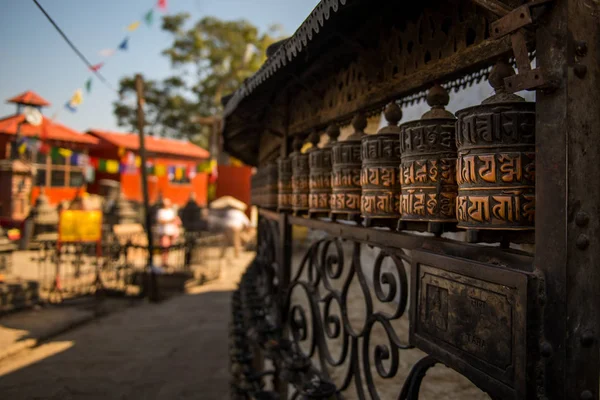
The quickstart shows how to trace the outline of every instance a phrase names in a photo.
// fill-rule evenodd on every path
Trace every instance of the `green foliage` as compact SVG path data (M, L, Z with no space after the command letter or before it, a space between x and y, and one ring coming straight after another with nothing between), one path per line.
M236 89L261 66L266 57L266 48L275 41L281 39L280 27L274 25L265 33L260 33L257 28L246 20L224 21L211 17L206 17L189 26L189 13L163 17L162 29L172 35L173 41L171 46L161 53L171 60L174 76L161 81L145 81L145 110L149 133L157 135L187 138L204 147L208 145L209 128L200 126L197 122L198 117L218 116L222 111L221 98ZM122 99L135 97L134 77L124 77L120 83L120 91L122 95L134 94L131 96L122 96L120 100L114 103L114 113L120 126L135 130L136 124L136 105Z

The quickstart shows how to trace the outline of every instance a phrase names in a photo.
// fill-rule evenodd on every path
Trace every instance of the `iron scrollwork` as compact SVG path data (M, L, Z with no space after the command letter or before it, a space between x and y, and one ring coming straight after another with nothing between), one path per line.
M279 239L276 221L261 218L259 225L259 244L256 258L244 276L234 296L232 335L232 393L234 398L285 398L277 381L292 385L291 399L327 399L342 398L353 391L358 398L386 399L378 391L379 379L389 380L398 376L402 351L414 348L397 331L393 324L406 315L409 296L409 280L405 266L411 262L410 252L402 250L380 249L368 271L361 261L363 243L332 237L317 240L305 250L297 268L292 268L290 281L287 287L277 284L279 253L273 252ZM417 399L422 380L426 372L439 361L427 355L416 363L406 378L399 394L393 396L401 399ZM365 314L358 322L352 314L352 303L360 294ZM273 370L262 370L265 359L270 361ZM264 380L268 376L274 377L271 385ZM259 349L261 356L257 358L255 349Z

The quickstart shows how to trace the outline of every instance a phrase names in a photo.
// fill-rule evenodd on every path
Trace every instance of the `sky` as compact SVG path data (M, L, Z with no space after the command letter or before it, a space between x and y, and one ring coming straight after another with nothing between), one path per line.
M119 97L93 75L52 26L32 0L0 0L3 9L0 16L0 117L14 114L16 108L14 104L8 104L4 101L27 90L33 90L53 104L43 110L44 115L51 117L55 115L58 121L72 128L82 131L92 128L122 131L112 113L112 103ZM160 30L159 12L155 11L154 26L148 27L143 24L134 32L127 32L126 27L137 20L143 21L143 15L156 4L156 0L37 0L92 64L106 61L100 71L114 89L118 89L119 78L140 73L147 79L160 79L173 74L169 60L160 52L171 44L170 36ZM191 22L206 16L213 16L225 20L246 19L263 31L273 24L280 24L286 34L291 35L317 4L319 0L168 0L167 15L185 11L191 14ZM64 105L78 88L83 89L84 101L75 114L65 109ZM115 48L129 34L129 49L106 58L98 54L102 49ZM85 82L89 77L93 77L91 94L85 92Z

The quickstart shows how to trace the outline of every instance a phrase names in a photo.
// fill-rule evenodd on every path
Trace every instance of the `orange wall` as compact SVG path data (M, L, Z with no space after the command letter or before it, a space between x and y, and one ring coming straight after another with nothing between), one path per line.
M168 198L175 204L183 206L188 200L192 191L195 193L197 201L199 205L206 205L207 201L207 174L202 173L198 173L194 178L190 184L173 184L169 181L167 176L156 177L151 175L148 180L148 185L149 199L151 203L155 202L160 191L164 198ZM121 174L121 187L124 194L127 199L142 202L143 198L141 190L141 174Z
M74 198L79 188L73 187L45 187L44 190L45 194L49 200L50 204L55 205L59 203L64 200L70 201ZM40 191L40 187L35 185L32 189L31 198L32 205L34 204L39 195Z
M217 198L228 195L233 197L245 203L250 206L250 187L251 167L245 166L238 167L236 166L232 166L218 165L218 178L216 184L216 196ZM246 213L250 216L250 207L248 207Z

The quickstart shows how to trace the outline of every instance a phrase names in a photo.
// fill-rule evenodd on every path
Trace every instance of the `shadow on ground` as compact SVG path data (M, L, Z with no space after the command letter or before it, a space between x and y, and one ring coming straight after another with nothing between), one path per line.
M0 363L0 394L7 399L208 399L222 399L228 397L228 331L230 290L218 286L211 289L210 285L200 288L194 293L173 298L159 305L145 304L92 322L75 330L70 331L36 347L22 352Z

